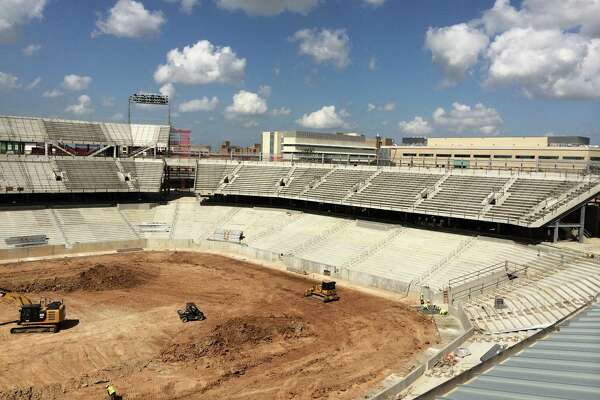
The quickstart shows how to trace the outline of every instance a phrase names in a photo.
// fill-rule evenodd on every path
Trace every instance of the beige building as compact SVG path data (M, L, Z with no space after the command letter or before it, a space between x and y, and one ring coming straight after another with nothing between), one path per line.
M264 160L310 160L330 162L357 162L364 163L373 161L377 158L378 150L382 144L390 145L394 142L390 139L382 139L378 137L369 137L356 133L326 133L295 131L271 131L262 133L262 156Z
M587 170L600 167L600 146L589 146L589 138L585 137L557 136L541 137L491 137L429 138L404 138L401 145L383 146L384 157L389 159L397 165L427 166L432 167L499 169L532 170Z

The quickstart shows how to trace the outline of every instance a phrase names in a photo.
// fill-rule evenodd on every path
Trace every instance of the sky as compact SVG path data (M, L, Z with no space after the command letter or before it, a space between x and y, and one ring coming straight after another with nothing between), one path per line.
M192 129L194 143L216 145L226 139L242 145L260 142L260 132L267 130L349 131L395 138L411 136L583 135L600 145L600 0L115 0L0 0L0 115L40 116L97 121L127 121L127 96L138 91L169 94L174 127ZM165 123L168 117L166 108L137 107L132 110L132 122Z

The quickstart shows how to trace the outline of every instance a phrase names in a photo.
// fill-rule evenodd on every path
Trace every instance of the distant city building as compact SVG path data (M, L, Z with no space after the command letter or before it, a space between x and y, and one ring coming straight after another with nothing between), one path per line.
M210 155L211 151L211 146L209 145L191 145L191 151L192 157L196 157L194 158Z
M358 163L371 162L377 158L379 148L383 145L393 145L393 139L383 139L379 137L367 137L358 133L325 133L298 131L267 131L262 133L262 156L264 160L319 160L327 162L349 162Z
M397 165L427 166L432 167L513 169L524 170L582 170L592 168L597 168L600 164L600 146L591 146L589 137L572 136L506 137L441 137L437 138L411 137L403 138L401 145L383 146L384 157L389 159Z
M249 146L245 147L232 144L230 141L226 140L220 146L219 151L219 155L230 155L237 156L235 155L246 156L253 156L260 157L261 149L261 144L256 144Z

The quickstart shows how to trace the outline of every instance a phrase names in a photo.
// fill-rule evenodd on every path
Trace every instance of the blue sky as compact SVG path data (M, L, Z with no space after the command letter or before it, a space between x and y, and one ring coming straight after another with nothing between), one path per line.
M173 88L174 126L192 129L195 143L217 144L227 138L243 145L258 141L262 130L301 129L331 131L355 131L397 138L413 135L455 136L571 134L592 136L593 143L600 143L600 69L593 61L600 58L600 3L592 0L574 16L563 11L578 0L526 0L522 2L471 0L201 0L1 0L0 15L0 114L46 116L105 121L127 118L127 95L139 90L156 92ZM164 112L135 109L134 121L158 122L165 119ZM167 53L176 48L178 62L168 62Z

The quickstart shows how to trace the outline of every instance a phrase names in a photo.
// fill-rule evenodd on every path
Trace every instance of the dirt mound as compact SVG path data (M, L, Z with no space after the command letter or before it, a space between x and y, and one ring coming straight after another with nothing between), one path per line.
M216 326L206 338L200 342L184 343L176 343L169 346L162 351L160 356L161 360L166 362L191 361L207 356L223 356L262 344L278 341L287 341L312 336L309 326L300 316L245 316L228 320L223 324Z
M87 291L98 291L114 289L133 288L147 281L151 277L146 273L141 273L129 268L118 265L113 265L95 264L91 268L81 271L76 275L56 277L45 279L36 279L30 282L0 283L0 287L3 286L18 292L44 292L61 291L68 292L80 290Z

